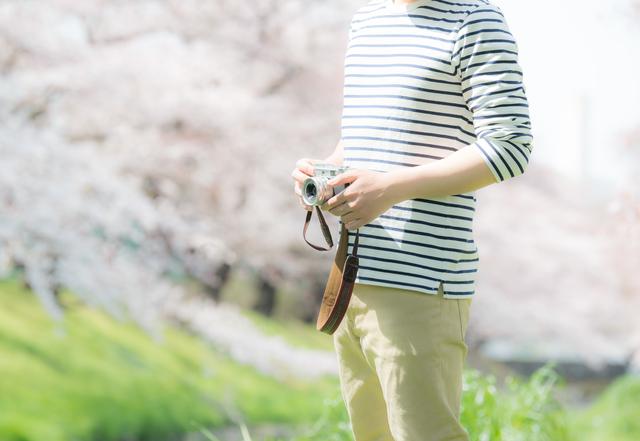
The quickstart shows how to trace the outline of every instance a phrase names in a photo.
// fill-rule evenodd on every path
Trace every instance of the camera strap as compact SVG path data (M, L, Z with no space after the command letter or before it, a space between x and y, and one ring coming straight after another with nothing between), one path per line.
M307 230L311 220L313 211L309 210L307 211L303 229L303 237L307 244L308 244L313 248L320 251L326 251L330 250L333 246L333 241L331 233L326 221L319 206L314 207L317 212L322 233L326 242L328 245L328 247L323 247L312 244L306 237Z
M359 266L359 259L357 255L359 240L359 229L357 229L351 255L347 253L348 247L348 231L342 221L341 223L340 238L338 246L325 288L316 324L317 330L329 334L333 334L342 320L349 304ZM312 210L307 211L303 232L303 236L306 242L316 250L327 251L333 247L333 240L327 223L319 207L315 206L319 219L322 231L329 248L317 246L309 242L306 237L306 232L312 216Z
M348 231L342 222L341 229L340 241L325 288L316 324L316 329L327 334L333 334L346 314L351 297L354 288L359 266L359 260L357 253L359 238L359 230L356 230L355 240L351 254L347 254L348 244Z

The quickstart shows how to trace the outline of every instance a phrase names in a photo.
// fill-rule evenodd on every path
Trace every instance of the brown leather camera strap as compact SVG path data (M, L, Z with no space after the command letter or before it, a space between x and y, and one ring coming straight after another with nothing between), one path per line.
M304 223L303 232L303 237L306 242L312 247L317 250L322 251L326 251L330 250L333 246L333 241L330 230L319 206L315 206L316 211L319 219L321 230L323 234L325 240L328 245L328 248L315 245L310 242L309 241L306 236L307 230L311 220L313 211L311 210L307 211L306 218Z
M316 326L317 330L329 334L333 334L341 322L347 310L355 283L358 270L359 260L357 256L357 251L359 239L359 230L356 230L355 240L351 254L347 256L348 242L348 232L344 224L341 224L341 229L339 245L328 278L318 316Z
M357 229L351 255L347 255L348 245L348 231L341 221L340 239L338 246L325 288L317 319L316 328L320 331L332 335L342 320L347 310L355 283L359 264L357 253L359 241L359 229ZM315 245L307 240L306 235L312 216L313 210L307 211L303 231L304 240L316 250L327 251L333 247L333 241L330 230L319 207L315 206L324 238L329 248Z

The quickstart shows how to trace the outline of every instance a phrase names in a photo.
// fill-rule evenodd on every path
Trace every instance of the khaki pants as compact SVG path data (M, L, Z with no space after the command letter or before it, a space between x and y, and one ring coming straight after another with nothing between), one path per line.
M442 284L437 295L408 290L356 283L346 315L333 335L334 344L339 364L341 391L350 419L355 441L468 441L468 435L459 422L462 372L467 353L467 346L464 339L468 322L471 299L445 299L442 295Z

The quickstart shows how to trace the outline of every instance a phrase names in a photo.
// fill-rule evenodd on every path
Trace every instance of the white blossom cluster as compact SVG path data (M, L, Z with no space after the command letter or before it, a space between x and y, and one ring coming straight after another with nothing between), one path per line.
M0 131L0 154L3 158L0 176L0 257L5 274L17 265L24 268L26 279L53 315L59 316L61 311L54 298L54 290L58 287L69 288L88 302L108 309L112 313L122 317L126 310L142 325L149 328L158 317L159 304L174 288L162 276L173 268L173 242L188 243L193 239L191 226L178 217L170 206L153 203L132 185L130 178L119 173L120 166L117 161L92 147L78 144L69 149L51 132L47 137L36 131L18 130L5 124ZM209 246L219 246L218 254L224 251L223 245L212 238Z
M514 347L546 348L540 357L551 356L566 360L582 360L596 366L606 363L631 363L631 369L640 369L640 322L636 319L640 306L640 243L640 194L633 192L612 198L608 195L593 196L599 192L585 183L564 179L535 165L530 172L531 181L515 181L509 186L498 186L479 193L476 227L480 262L477 287L479 295L473 300L472 337L484 341L502 341Z
M155 334L163 316L176 318L240 360L274 373L290 371L285 365L313 364L299 371L305 376L335 370L330 355L297 350L276 339L263 336L236 311L209 303L184 311L191 303L180 304L185 288L171 281L171 276L187 271L207 284L218 264L237 261L238 256L258 267L280 252L283 266L294 274L305 269L299 258L303 212L293 197L289 171L300 151L308 151L299 141L327 130L322 124L298 121L293 135L284 128L282 117L315 104L294 90L278 91L308 73L302 68L320 47L336 43L330 32L307 36L309 18L300 1L257 1L251 9L229 1L210 3L195 1L31 1L0 2L0 231L0 266L4 275L18 267L51 314L59 318L63 312L55 293L68 288L88 303L104 308L118 318L132 318ZM336 28L340 24L333 14L315 17L317 31L327 22ZM340 76L335 68L316 81L332 81ZM328 148L315 141L309 144L323 155ZM296 27L285 26L298 17Z

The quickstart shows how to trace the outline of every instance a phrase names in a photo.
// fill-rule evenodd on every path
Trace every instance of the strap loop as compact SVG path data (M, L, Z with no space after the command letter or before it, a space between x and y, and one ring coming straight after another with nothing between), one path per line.
M323 251L327 251L333 248L334 244L330 229L328 226L324 216L319 206L315 206L323 236L328 246L326 247L313 244L307 239L306 235L312 216L313 210L307 210L306 216L303 228L303 237L306 243L316 250ZM359 241L359 229L357 229L355 239L352 250L352 255L357 256L358 245ZM343 222L341 230L348 234L348 230L345 228Z
M310 242L306 237L307 230L311 219L313 211L311 210L307 211L303 229L303 237L307 244L308 244L313 248L320 251L326 251L330 250L333 246L333 241L331 233L326 221L323 215L319 206L315 206L316 211L319 219L321 230L328 247L324 247L315 245Z

